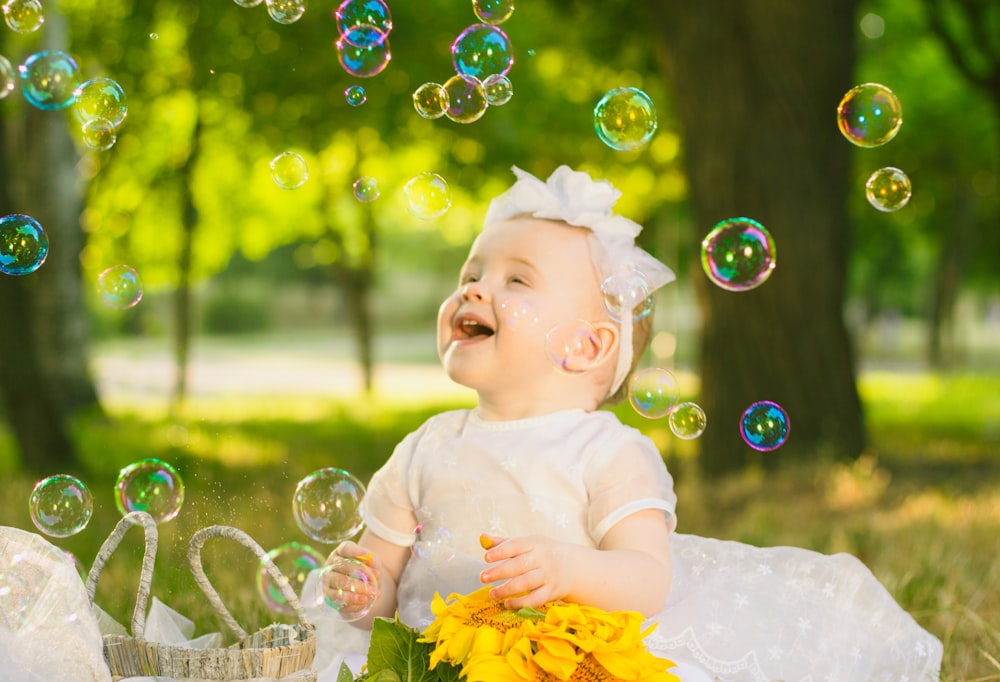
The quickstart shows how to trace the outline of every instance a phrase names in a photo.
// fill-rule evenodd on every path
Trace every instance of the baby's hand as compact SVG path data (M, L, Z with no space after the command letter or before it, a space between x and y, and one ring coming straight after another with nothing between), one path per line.
M322 578L323 591L327 602L347 618L353 614L362 615L369 610L372 604L378 596L379 577L382 573L382 563L374 553L355 543L349 541L341 544L330 554L325 563L330 568L324 571Z
M525 607L537 607L549 601L561 599L569 593L573 568L568 557L568 545L543 536L528 536L513 538L506 538L484 534L480 536L480 542L486 551L484 557L487 562L495 565L483 570L480 575L481 582L486 583L505 580L490 591L491 598L504 601L505 607L516 610Z

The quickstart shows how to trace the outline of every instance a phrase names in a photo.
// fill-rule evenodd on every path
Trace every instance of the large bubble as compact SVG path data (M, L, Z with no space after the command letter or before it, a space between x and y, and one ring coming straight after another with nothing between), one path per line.
M82 124L95 119L103 119L109 122L116 128L120 126L126 117L128 108L124 91L120 84L110 78L102 77L86 81L75 89L72 110L78 121Z
M467 124L475 121L482 117L488 107L488 103L482 84L476 77L457 74L446 81L443 87L447 95L448 104L445 113L449 119L455 122Z
M599 101L593 111L595 129L599 137L607 146L619 151L627 151L637 149L643 146L651 139L657 128L657 113L651 98L643 91L633 87L620 87L608 91Z
M296 542L289 542L270 551L266 554L287 580L296 596L302 595L302 589L310 572L321 567L325 560L325 556L310 546ZM294 614L294 610L262 560L256 582L258 593L266 605L273 611L289 615Z
M154 458L147 458L128 465L120 471L116 484L116 504L122 516L134 511L145 511L158 523L164 523L172 520L177 516L183 504L185 493L184 483L176 469L167 462Z
M424 220L431 220L441 217L451 207L451 190L446 180L441 175L430 172L423 172L410 179L404 186L404 191L408 212L414 217Z
M31 105L43 110L58 110L68 107L74 101L76 89L80 84L80 72L75 60L68 54L62 51L51 51L45 50L30 55L18 68L22 93Z
M93 501L91 492L83 482L71 475L60 474L45 478L35 485L29 499L29 513L34 524L41 532L53 537L66 537L76 534L85 528L93 514Z
M339 35L347 44L359 47L365 47L383 41L393 28L390 10L386 3L381 0L346 0L338 6L334 13Z
M665 369L657 367L652 367L636 372L628 383L628 395L631 404L638 414L651 419L657 419L667 416L678 402L679 394L677 381L671 372Z
M351 538L359 532L363 526L360 507L365 491L365 486L358 478L346 471L338 468L324 468L311 473L298 483L293 499L293 512L296 522L302 531L313 540L324 543L335 544Z
M0 55L0 99L4 99L16 88L17 82L17 75L14 68L6 57Z
M760 401L752 404L743 413L740 420L740 433L744 442L752 448L759 451L772 451L784 445L787 440L790 430L790 421L786 412L780 405L771 401Z
M7 0L3 5L2 9L6 23L11 30L20 33L30 33L39 29L45 22L41 1L37 0Z
M909 177L900 169L893 167L884 167L874 172L869 178L866 184L866 197L871 206L881 211L890 212L903 208L909 201L912 191L912 186Z
M886 86L875 83L866 83L853 88L844 95L837 109L837 124L842 134L855 145L868 148L882 145L894 138L903 122L901 104L897 96Z
M283 189L291 190L299 188L307 181L309 176L307 163L303 156L295 152L287 151L279 154L271 160L270 165L272 179L277 186Z
M133 307L141 300L143 293L142 282L137 271L129 265L120 264L111 267L101 272L98 278L98 292L102 302L107 307L121 310Z
M717 224L702 241L701 261L705 273L713 283L726 290L738 292L755 288L767 280L776 266L776 245L769 232L758 221L741 217L726 220Z
M392 59L390 44L387 34L381 33L376 29L372 29L371 33L372 37L363 45L357 45L353 44L343 37L337 40L335 44L341 66L347 73L360 78L366 78L376 76L386 68Z
M506 75L514 64L513 50L509 39L505 32L496 26L485 24L475 24L466 28L459 34L451 45L452 61L456 73L482 80L493 74Z
M602 307L611 319L619 323L631 313L634 322L649 316L654 308L655 302L652 296L652 287L648 279L639 270L627 269L608 276L601 282Z
M21 214L11 214L0 219L0 273L17 276L29 274L37 270L45 262L49 248L48 238L41 226L34 218Z
M413 94L414 108L421 117L428 119L437 119L444 115L449 105L449 95L442 85L431 82L427 82L418 87Z

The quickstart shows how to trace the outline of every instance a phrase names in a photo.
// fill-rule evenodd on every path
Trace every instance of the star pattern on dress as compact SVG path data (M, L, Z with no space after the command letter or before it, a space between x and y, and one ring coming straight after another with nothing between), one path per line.
M742 610L749 605L749 598L745 595L740 593L734 594L733 601L734 607L738 610Z
M514 466L514 461L512 455L506 454L500 462L500 467L505 471L510 471Z
M767 652L771 660L778 660L782 659L785 653L783 649L776 644L768 648Z
M554 520L557 526L561 528L566 528L569 524L569 520L568 515L564 513L561 513L556 515Z

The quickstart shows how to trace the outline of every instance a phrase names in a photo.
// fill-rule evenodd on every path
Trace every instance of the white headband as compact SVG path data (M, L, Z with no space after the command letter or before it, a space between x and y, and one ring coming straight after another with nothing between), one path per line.
M637 223L611 211L621 193L607 180L594 181L586 172L574 171L565 164L557 168L545 182L514 166L512 170L518 179L510 188L491 202L484 221L484 229L495 223L520 215L530 215L537 218L562 221L568 224L588 228L598 248L591 248L596 268L602 279L631 270L640 273L649 285L649 294L675 279L674 273L665 265L634 244L643 227ZM622 314L620 322L621 328L618 358L613 383L608 395L613 395L624 381L632 365L632 314ZM629 312L643 300L623 301L622 309Z

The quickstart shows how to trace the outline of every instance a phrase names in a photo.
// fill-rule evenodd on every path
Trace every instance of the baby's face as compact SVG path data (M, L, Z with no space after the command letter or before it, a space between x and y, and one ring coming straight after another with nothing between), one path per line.
M586 229L535 218L516 218L491 225L477 238L461 271L457 290L442 303L438 319L438 350L446 371L452 379L481 393L499 390L529 391L541 381L550 381L555 368L545 349L545 337L554 326L580 320L595 323L608 321L601 308L599 286L590 251Z

